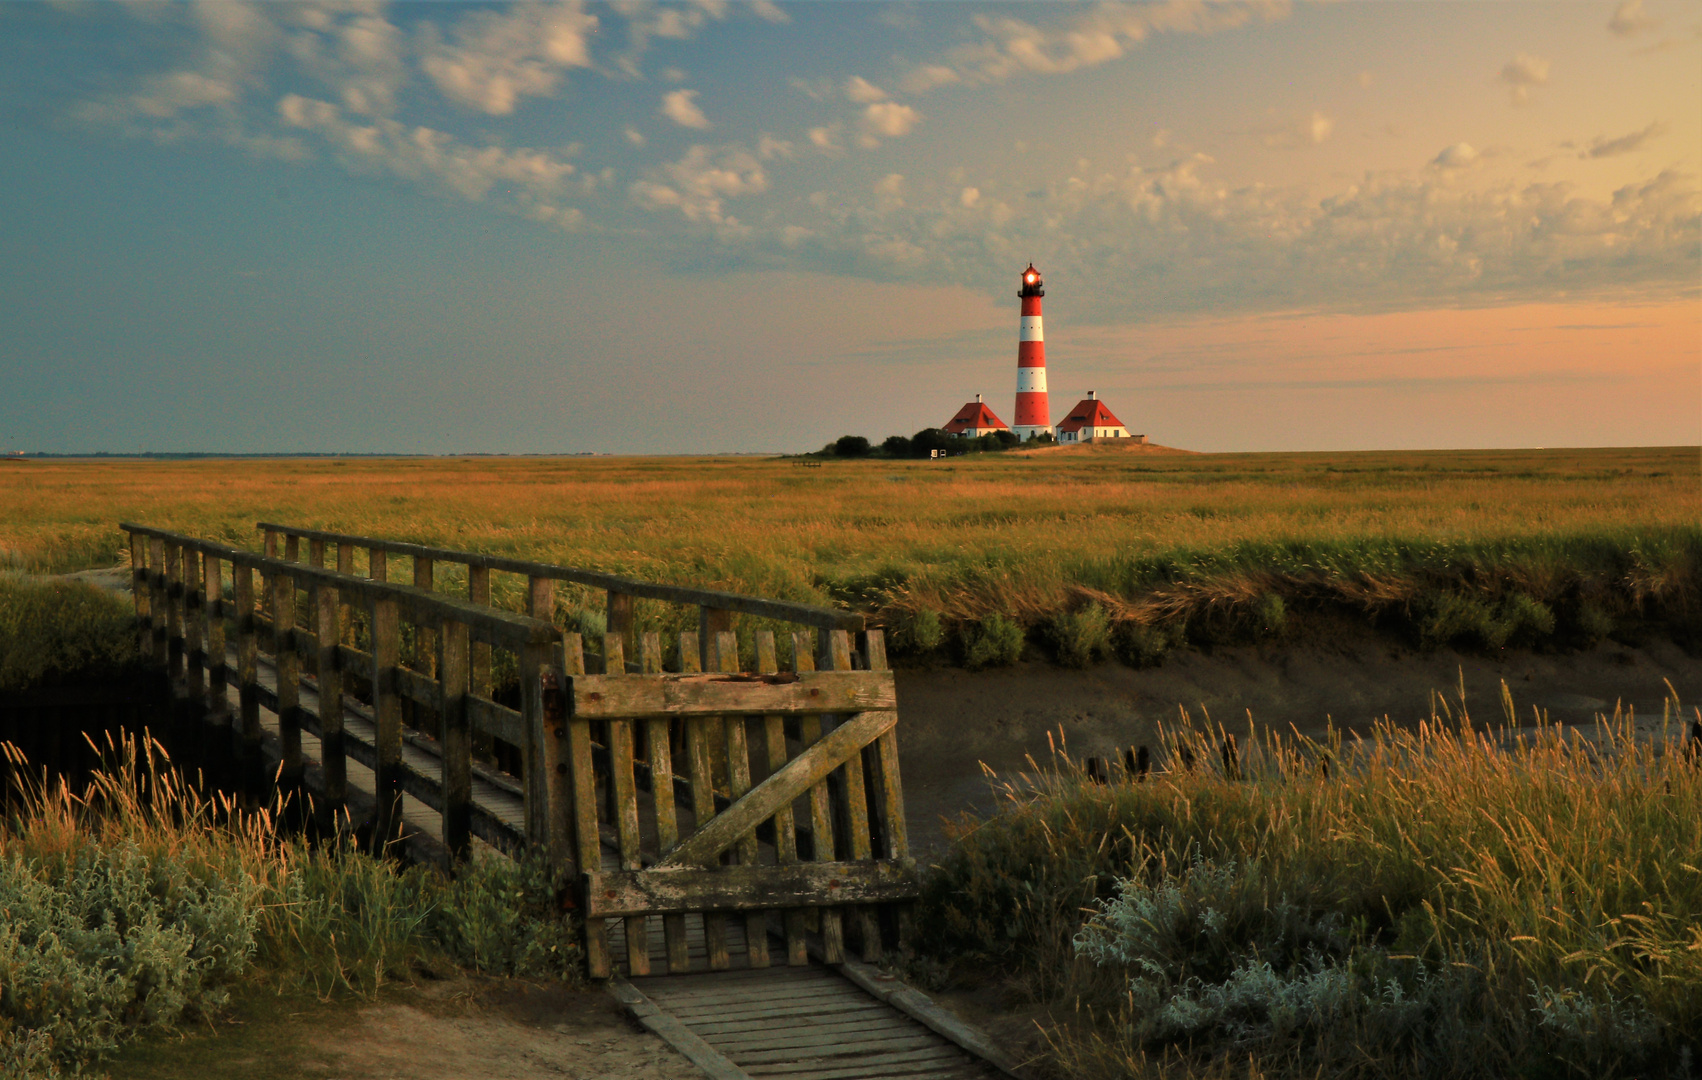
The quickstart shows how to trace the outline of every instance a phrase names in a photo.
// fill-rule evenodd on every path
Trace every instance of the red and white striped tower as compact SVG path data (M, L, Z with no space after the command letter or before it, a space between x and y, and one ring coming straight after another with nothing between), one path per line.
M1018 375L1012 433L1024 440L1041 433L1052 433L1049 415L1041 299L1044 295L1042 275L1031 263L1022 274L1020 333L1018 355Z

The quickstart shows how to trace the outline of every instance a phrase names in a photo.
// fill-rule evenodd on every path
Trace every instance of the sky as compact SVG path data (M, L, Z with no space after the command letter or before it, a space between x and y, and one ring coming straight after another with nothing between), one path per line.
M1702 2L1682 2L1010 3L347 3L216 3L0 3L0 449L69 452L690 453L800 451L852 432L876 439L942 424L978 392L1008 422L1014 397L1019 273L1031 259L1043 272L1053 420L1093 389L1132 430L1162 444L1209 451L1698 444L1702 430Z

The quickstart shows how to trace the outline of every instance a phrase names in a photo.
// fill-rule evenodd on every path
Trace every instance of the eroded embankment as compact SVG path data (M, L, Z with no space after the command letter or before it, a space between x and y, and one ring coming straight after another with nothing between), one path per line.
M1210 721L1244 733L1250 717L1260 727L1317 736L1330 724L1361 731L1385 717L1405 726L1430 716L1432 691L1457 705L1462 686L1473 715L1500 718L1501 683L1506 681L1523 722L1534 722L1533 707L1555 722L1585 723L1620 704L1657 718L1672 691L1687 705L1702 701L1702 659L1662 638L1634 646L1607 641L1587 650L1547 653L1508 650L1494 657L1445 649L1418 652L1375 634L1344 630L1304 642L1175 651L1157 668L1135 669L1113 662L1084 670L1062 668L1041 660L976 673L948 667L899 669L902 762L913 845L924 860L945 843L939 819L970 808L984 812L994 805L981 763L1006 776L1028 769L1028 754L1043 763L1060 732L1073 758L1116 754L1121 747L1158 744L1158 725L1174 726L1184 708L1195 722Z

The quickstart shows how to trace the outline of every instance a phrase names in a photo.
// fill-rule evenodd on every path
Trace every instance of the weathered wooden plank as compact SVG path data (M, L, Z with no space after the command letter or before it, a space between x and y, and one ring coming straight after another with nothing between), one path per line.
M280 777L285 783L293 784L299 782L303 768L301 748L301 722L299 706L299 684L300 660L295 651L292 633L295 623L296 585L294 577L287 572L273 572L270 591L273 610L274 665L277 682L279 736L282 754Z
M438 658L437 635L435 620L417 622L415 629L415 644L412 665L418 671L428 675L435 675L435 665ZM435 581L434 562L429 558L414 558L413 563L413 584L415 588L428 595L435 593ZM429 704L435 707L435 700Z
M730 668L723 667L711 660L711 652L715 649L720 633L730 631L732 627L732 610L708 605L700 605L698 632L704 670L711 671L720 670L724 671L737 670L736 664Z
M556 692L552 701L546 702L546 730L543 744L544 772L548 789L548 811L550 823L550 852L554 866L571 874L578 869L574 813L571 753L565 695L560 686L567 676L583 674L585 665L582 638L578 633L563 634L559 670L550 673Z
M543 674L559 654L559 648L547 643L535 643L524 646L520 651L521 724L525 739L521 742L526 834L529 845L546 851L550 842L549 781L545 774L546 758L543 742L546 737Z
M228 719L229 709L227 693L229 678L226 648L226 626L224 617L222 596L223 586L222 560L214 555L206 555L203 564L203 595L208 615L206 649L209 661L208 672L207 701L211 710Z
M206 703L205 667L207 660L203 646L203 621L205 612L201 599L201 585L204 572L198 551L186 547L180 552L182 580L181 595L184 671L184 692L197 714L204 711Z
M402 823L402 741L401 700L396 691L395 675L400 663L399 614L395 600L377 599L369 609L373 667L372 675L374 740L375 824L372 842L373 849L379 853L399 836Z
M342 608L338 589L322 585L316 589L315 598L318 655L316 665L320 759L324 788L321 794L329 812L336 813L347 799L347 780L342 682L337 643L341 636L338 619Z
M796 799L896 722L895 712L862 712L811 746L682 843L656 865L666 868L707 864L766 819L773 817L781 805Z
M150 568L148 595L149 600L152 654L155 665L169 669L169 640L170 636L169 613L166 601L165 549L163 539L157 536L149 536Z
M127 536L131 569L131 590L134 610L137 617L140 631L140 646L143 654L151 657L153 650L152 612L148 596L147 543L146 537L131 531Z
M764 759L765 780L786 763L790 757L784 727L784 718L776 713L763 716L763 737L761 745ZM776 813L772 821L777 864L783 867L798 862L796 827L792 802L787 802ZM808 964L806 941L806 919L803 909L792 908L781 911L788 966L800 967ZM763 630L755 634L756 670L759 674L777 673L779 669L774 637L771 631Z
M617 717L632 718L701 714L720 715L761 715L770 713L887 711L896 708L896 688L891 672L846 672L752 675L733 672L664 674L641 680L604 681L608 676L587 676L572 680L573 711L589 718Z
M404 700L435 708L441 693L437 680L409 667L398 667L395 674L396 692Z
M162 566L165 576L164 605L166 613L167 639L167 671L174 680L184 675L182 590L183 581L182 568L183 546L172 541L166 541Z
M348 597L342 597L338 618L343 637L341 639L341 644L352 644L354 640L354 609ZM336 572L346 577L353 577L355 573L354 554L354 545L344 542L338 542L336 549Z
M1017 1063L997 1048L985 1035L894 976L867 965L849 961L839 969L844 976L879 1000L897 1009L1008 1075L1014 1073Z
M747 1073L738 1068L681 1022L655 1006L645 996L623 980L616 980L611 987L617 998L639 1022L683 1054L702 1070L709 1080L751 1080Z
M491 646L487 642L475 640L471 645L469 668L471 693L475 698L491 698ZM468 601L476 606L489 607L491 603L490 588L490 569L483 567L468 567ZM475 756L488 761L493 754L492 733L480 728L475 720L472 737Z
M248 566L233 565L233 602L236 608L235 619L239 698L239 730L242 748L241 755L245 763L257 762L261 733L258 695L258 644L255 623L255 604L253 572Z
M442 840L454 860L464 861L471 855L471 729L468 704L470 685L470 642L465 624L446 620L441 626L438 662L439 684L442 696L439 703L442 801Z
M585 873L586 916L609 917L689 911L747 911L778 907L883 902L915 898L918 887L915 871L901 863L873 862L799 862L784 866L727 866L695 869L631 870Z
M596 791L596 778L593 764L589 719L569 714L566 718L568 760L572 782L573 816L578 864L582 871L601 867L601 848ZM612 971L605 925L603 919L586 917L584 921L587 971L592 978L608 978Z
M832 861L835 857L835 840L828 786L824 780L815 784L809 791L811 813L813 861ZM825 908L818 915L824 959L827 964L838 964L843 958L843 920L838 908ZM793 632L794 665L800 676L815 669L813 634L809 632ZM819 742L823 733L820 714L806 714L799 719L800 741L807 748Z
M609 720L608 725L612 792L616 810L616 824L622 870L626 872L639 871L642 865L637 795L633 772L634 742L633 721ZM641 917L627 918L625 926L628 974L640 976L650 974L647 920Z
M671 726L676 722L665 717L644 720L658 852L666 852L678 842L678 826L672 758ZM664 916L664 936L668 972L673 973L689 972L691 964L686 922L683 913L670 913ZM640 636L640 668L644 675L660 674L662 657L660 634L648 631Z
M468 702L469 719L476 731L481 731L516 746L522 745L525 739L521 713L482 697L471 697Z
M634 618L634 598L629 594L616 591L608 591L607 596L605 631L607 636L621 642L624 656L636 658L640 653Z

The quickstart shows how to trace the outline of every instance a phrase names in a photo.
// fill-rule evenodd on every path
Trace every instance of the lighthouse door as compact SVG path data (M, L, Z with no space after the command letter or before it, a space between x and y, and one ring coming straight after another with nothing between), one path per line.
M566 726L588 967L593 977L671 973L807 963L812 946L829 963L838 963L850 948L872 961L897 933L899 906L916 895L916 878L908 854L896 742L897 699L879 630L860 635L856 652L846 631L825 632L819 672L811 652L813 632L794 634L794 671L777 671L772 634L757 634L755 673L739 673L734 635L719 632L707 653L713 673L691 671L698 642L682 640L683 674L571 675L566 681Z

